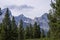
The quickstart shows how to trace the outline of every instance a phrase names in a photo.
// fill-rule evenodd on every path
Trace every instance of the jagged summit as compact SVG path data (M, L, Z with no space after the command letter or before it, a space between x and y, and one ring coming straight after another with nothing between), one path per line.
M18 15L21 17L26 17L22 14ZM18 17L18 16L17 15L17 17Z
M25 16L22 14L20 14L20 16Z

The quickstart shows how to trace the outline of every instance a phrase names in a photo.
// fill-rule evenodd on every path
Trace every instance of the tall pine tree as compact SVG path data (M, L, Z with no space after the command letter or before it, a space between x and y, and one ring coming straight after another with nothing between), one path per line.
M0 15L2 15L1 8L0 9Z
M49 14L50 24L49 22L50 26L51 36L54 40L60 40L60 0L55 0L54 2L51 0L52 13L51 15L51 13Z
M12 18L11 27L11 36L13 40L18 40L18 29L16 24L15 21L14 17Z
M41 30L41 38L44 38L45 36L44 30L42 28Z
M23 22L21 18L19 28L19 38L17 39L21 40L24 40L24 33Z
M0 23L0 40L2 36L1 37L2 27L2 23Z
M37 24L36 21L33 28L33 38L40 38L40 28Z
M31 24L29 26L30 37L32 40L33 36L33 28Z
M2 40L11 40L11 21L9 15L9 10L8 7L6 11L5 18L3 19L3 23L2 32L1 36L2 34Z
M29 27L28 25L25 30L25 39L29 39L30 38L30 34Z

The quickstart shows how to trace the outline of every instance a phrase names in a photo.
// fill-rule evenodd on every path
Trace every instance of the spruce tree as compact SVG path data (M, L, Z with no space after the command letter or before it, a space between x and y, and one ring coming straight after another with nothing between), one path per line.
M29 27L28 25L25 30L25 39L29 39L30 38L30 34Z
M41 31L41 38L44 38L45 36L43 28Z
M53 11L51 15L51 12L49 18L50 19L50 23L48 24L50 24L51 36L54 40L60 40L60 0L55 0L54 2L51 0L51 4L52 10Z
M2 15L1 8L0 9L0 15Z
M19 28L19 40L24 40L24 33L23 22L21 18Z
M40 28L37 24L36 21L33 28L33 38L40 38Z
M18 40L18 32L17 25L16 25L14 17L12 18L11 27L11 36L13 40Z
M47 33L47 37L50 38L50 31L51 33L50 29Z
M0 23L0 40L2 36L1 37L2 27L2 23Z
M1 34L2 27L2 23L0 23L0 32Z
M29 26L30 38L31 40L33 37L33 28L31 24Z
M41 36L40 25L37 25L37 28L38 38L42 37Z
M6 11L5 18L3 19L3 23L2 32L1 36L2 34L2 40L11 40L11 21L9 15L9 10L8 7Z
M2 28L0 35L0 40L5 40L5 33L3 25Z

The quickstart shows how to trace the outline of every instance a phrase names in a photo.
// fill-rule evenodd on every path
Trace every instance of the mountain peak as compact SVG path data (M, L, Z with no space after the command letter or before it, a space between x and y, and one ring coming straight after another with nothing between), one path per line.
M26 17L22 14L18 15L21 17Z
M20 16L25 16L22 14L20 14Z
M45 13L41 16L45 16L43 15L47 16L48 14L49 13Z

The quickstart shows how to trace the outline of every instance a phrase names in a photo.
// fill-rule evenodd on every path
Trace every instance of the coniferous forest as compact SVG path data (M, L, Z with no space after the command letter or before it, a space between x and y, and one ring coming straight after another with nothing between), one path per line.
M17 26L16 22L15 22L15 19L14 16L12 18L11 20L9 15L9 12L8 12L8 7L4 19L2 20L2 23L0 23L0 40L60 40L60 0L55 0L54 2L53 1L51 1L51 7L52 7L52 9L51 8L48 15L48 19L49 19L49 26L50 28L49 28L49 31L47 32L47 35L45 35L44 30L40 28L40 26L37 24L37 22L34 23L34 25L30 24L26 26L26 28L23 27L23 20L21 19L19 25ZM0 15L2 15L0 14ZM1 13L1 12L0 12ZM42 30L42 31L41 31Z

